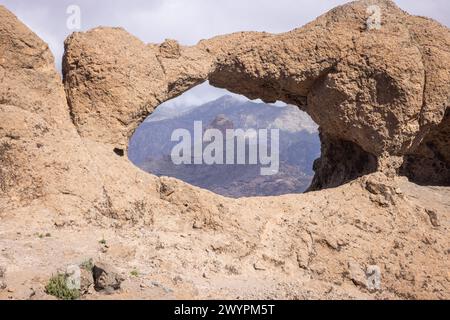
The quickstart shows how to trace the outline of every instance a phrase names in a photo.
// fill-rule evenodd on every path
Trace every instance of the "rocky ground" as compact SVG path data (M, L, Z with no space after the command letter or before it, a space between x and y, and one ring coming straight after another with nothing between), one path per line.
M184 208L184 203L195 203L197 196L216 197L202 190L188 187L176 180L165 181L175 190L153 214L142 221L119 221L101 216L62 215L41 206L32 206L1 215L0 232L0 264L6 271L3 277L5 289L0 291L0 299L54 299L45 293L45 287L53 274L66 270L67 266L88 261L105 264L123 279L119 289L108 293L96 291L92 284L81 299L286 299L448 299L450 295L450 244L448 235L450 216L450 188L423 187L410 183L404 177L389 181L375 174L338 188L314 193L268 198L254 198L234 200L224 198L216 204L219 214L196 212L195 208ZM369 291L366 272L371 265L381 268L381 289Z

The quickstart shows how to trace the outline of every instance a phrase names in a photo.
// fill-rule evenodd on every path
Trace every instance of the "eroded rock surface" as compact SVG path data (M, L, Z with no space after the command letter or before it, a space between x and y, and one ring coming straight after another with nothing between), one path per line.
M367 8L374 1L360 1L336 8L303 27L284 34L274 35L263 33L239 33L203 41L193 47L181 47L171 40L159 46L144 44L123 30L113 29L98 29L85 33L75 34L67 40L64 72L66 88L77 126L82 135L100 142L126 147L128 139L139 124L161 102L180 94L192 86L208 80L213 84L250 97L272 102L279 100L296 105L308 112L319 125L322 133L336 142L331 146L346 157L347 147L341 147L354 142L368 158L375 157L378 161L373 171L397 172L405 155L416 152L424 138L443 121L450 94L450 31L432 20L410 16L388 0L376 2L383 12L381 30L368 30L366 24L368 17ZM351 169L340 181L333 181L330 186L351 180L355 174ZM334 165L331 158L322 157L322 167ZM318 180L326 180L325 174L318 170ZM447 143L442 140L443 147L448 151ZM358 175L366 174L366 167Z
M404 174L425 184L448 177L448 136L449 58L449 30L431 20L410 16L388 1L358 1L335 9L302 28L283 34L239 33L205 40L193 47L183 47L170 39L161 45L145 44L122 29L99 28L85 33L75 33L67 40L63 71L66 96L47 46L2 6L0 12L0 265L8 267L8 291L0 291L0 298L46 298L43 288L57 268L93 258L114 265L125 279L115 297L134 298L338 298L449 298L450 288L448 233L450 209L448 188L418 186L394 175L401 166ZM317 175L312 189L336 188L301 195L231 200L188 185L178 180L151 176L134 167L125 156L129 138L139 124L159 104L206 80L232 91L268 101L282 100L306 110L320 126L324 151L316 165ZM383 11L382 30L367 30L367 5L377 3ZM364 286L364 272L380 270L383 285L375 291ZM141 277L130 276L130 271L138 269ZM93 293L84 298L99 298Z
M0 74L1 78L0 93L0 211L19 205L31 204L36 199L45 198L50 205L57 204L62 196L69 195L82 198L91 206L93 201L102 194L97 186L102 183L97 170L71 120L61 80L54 67L53 57L47 45L4 8L0 6Z

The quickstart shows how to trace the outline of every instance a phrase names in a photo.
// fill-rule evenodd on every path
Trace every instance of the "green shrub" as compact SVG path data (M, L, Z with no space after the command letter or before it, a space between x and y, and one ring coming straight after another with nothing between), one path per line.
M46 285L45 290L47 294L54 296L62 300L77 300L80 296L80 291L76 289L69 289L67 286L67 275L60 273L50 279L48 284Z
M37 234L36 234L40 239L47 238L51 237L51 233L45 233L47 234L39 233Z
M139 275L139 271L135 270L134 270L130 272L131 275L135 277L138 277Z

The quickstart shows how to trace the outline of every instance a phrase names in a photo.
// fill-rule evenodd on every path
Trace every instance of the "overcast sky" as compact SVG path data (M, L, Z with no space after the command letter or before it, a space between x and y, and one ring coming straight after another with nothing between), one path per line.
M167 38L176 39L186 45L193 45L199 41L216 35L239 31L265 31L275 33L284 32L300 26L310 21L334 7L350 1L342 0L197 0L57 0L0 0L2 4L15 13L19 18L48 43L55 56L56 64L60 70L64 39L74 30L69 30L66 25L68 16L66 12L69 5L78 5L81 10L81 31L102 25L107 26L122 27L146 42L159 43ZM450 7L449 0L396 0L397 4L410 13L431 17L450 27ZM206 89L197 91L209 99L220 94Z

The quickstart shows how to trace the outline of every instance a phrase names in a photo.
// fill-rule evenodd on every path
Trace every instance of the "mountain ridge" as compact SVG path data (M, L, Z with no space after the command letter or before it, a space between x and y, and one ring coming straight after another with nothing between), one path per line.
M282 107L236 98L230 95L225 95L212 101L205 103L175 117L151 122L152 116L139 127L130 141L129 157L132 162L145 171L160 176L167 176L181 179L193 185L207 189L222 195L232 197L265 196L304 192L309 187L314 173L312 169L314 160L320 156L320 143L317 132L312 129L315 125L312 120L296 107L292 106L286 106ZM277 175L266 177L260 177L260 165L174 165L170 158L171 149L178 143L171 141L171 133L176 129L182 128L188 130L193 136L193 127L194 121L202 121L204 130L211 128L219 129L223 134L225 129L280 129L280 169ZM265 187L261 188L263 182Z

